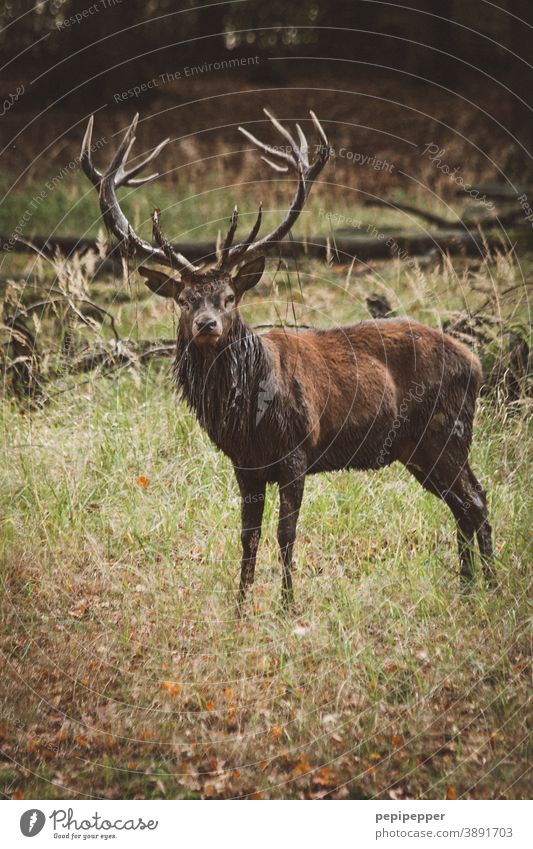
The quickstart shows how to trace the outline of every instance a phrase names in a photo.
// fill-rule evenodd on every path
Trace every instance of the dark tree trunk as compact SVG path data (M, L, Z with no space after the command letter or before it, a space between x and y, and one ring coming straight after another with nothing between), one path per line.
M521 146L517 144L508 163L509 176L520 178L523 184L532 181L533 175L533 71L521 59L531 64L531 49L532 31L529 25L533 24L533 11L530 0L507 0L508 11L517 17L511 18L510 41L509 46L515 56L509 56L509 84L516 97L512 97L509 128Z

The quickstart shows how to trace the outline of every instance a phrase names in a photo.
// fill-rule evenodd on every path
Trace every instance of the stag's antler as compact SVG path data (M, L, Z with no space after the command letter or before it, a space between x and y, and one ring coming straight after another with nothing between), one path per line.
M261 225L262 210L260 205L256 221L250 233L244 242L232 247L238 219L237 207L233 212L230 226L223 246L218 255L218 267L225 268L232 266L251 253L255 253L268 244L280 242L288 233L300 215L315 179L324 167L331 154L331 149L324 130L313 111L310 114L318 136L317 155L313 162L309 162L309 145L299 124L296 124L299 141L299 147L291 134L268 110L264 109L265 114L287 142L287 149L277 149L260 141L242 126L238 128L251 142L278 162L264 156L260 157L276 171L285 173L292 169L296 170L298 177L298 186L291 204L283 221L271 232L255 242Z
M91 154L91 144L94 119L90 118L82 144L81 155L81 166L86 175L98 190L101 211L106 225L119 241L121 250L128 256L154 260L163 265L182 271L197 272L198 268L191 263L163 237L159 224L159 210L155 210L152 217L153 223L153 232L157 247L142 239L135 233L122 211L115 191L122 186L139 186L156 179L160 173L137 179L137 175L150 163L155 159L168 142L168 138L163 141L146 157L139 163L126 171L125 167L134 142L139 115L136 114L114 156L107 170L103 174L93 165Z
M101 211L107 228L115 235L124 254L154 261L182 272L193 274L200 271L163 236L160 226L160 210L155 209L152 216L155 246L139 237L132 228L121 209L116 193L120 186L140 186L155 179L160 175L156 173L143 178L136 177L160 152L168 142L168 138L159 144L151 153L135 166L126 171L125 166L135 140L135 132L139 117L136 113L106 172L102 173L93 165L91 154L93 116L89 121L82 144L81 165L84 172L98 190ZM310 114L318 135L318 151L313 163L309 159L309 146L300 126L296 124L299 140L298 146L290 133L265 109L266 115L288 144L286 149L278 149L263 143L242 127L238 129L260 149L278 162L264 156L260 157L277 172L288 172L290 168L296 171L298 178L298 187L284 220L272 232L256 241L262 221L262 208L260 204L256 220L247 238L238 244L232 247L238 221L238 211L235 207L224 243L217 250L217 267L224 270L232 267L251 254L259 251L268 244L280 242L287 234L298 218L304 206L314 181L330 157L331 149L322 126L311 110Z

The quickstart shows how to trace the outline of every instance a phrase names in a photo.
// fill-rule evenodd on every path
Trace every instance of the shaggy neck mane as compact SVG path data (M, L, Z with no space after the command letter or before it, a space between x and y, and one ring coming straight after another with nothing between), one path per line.
M238 315L221 348L207 346L199 347L178 333L174 372L178 387L188 405L195 413L199 422L218 447L232 455L237 445L246 448L250 444L251 432L255 427L258 394L267 381L270 370L266 352L260 337Z

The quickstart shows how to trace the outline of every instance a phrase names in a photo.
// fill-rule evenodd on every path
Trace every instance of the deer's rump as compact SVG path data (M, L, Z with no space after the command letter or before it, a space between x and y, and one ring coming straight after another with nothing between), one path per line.
M384 319L338 329L286 335L275 330L263 338L274 360L281 393L289 399L294 396L294 384L298 385L300 398L305 399L298 412L302 423L298 445L291 446L305 452L309 473L347 468L371 469L383 467L397 459L404 460L421 444L452 447L457 444L466 456L471 440L473 414L481 378L480 362L467 348L439 331L413 321Z

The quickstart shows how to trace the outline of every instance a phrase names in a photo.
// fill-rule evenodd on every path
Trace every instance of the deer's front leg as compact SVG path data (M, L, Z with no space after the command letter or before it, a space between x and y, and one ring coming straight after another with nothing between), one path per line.
M297 523L303 494L305 476L302 474L295 479L279 482L280 496L280 507L278 529L278 539L282 569L282 602L287 607L293 600L292 572L293 562L293 548L295 540Z
M241 496L241 512L242 526L241 533L242 551L241 572L239 592L239 605L241 604L249 587L253 584L257 551L261 534L261 528L265 497L266 484L252 475L235 470Z

